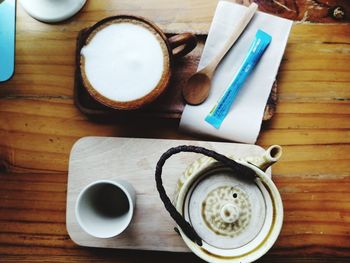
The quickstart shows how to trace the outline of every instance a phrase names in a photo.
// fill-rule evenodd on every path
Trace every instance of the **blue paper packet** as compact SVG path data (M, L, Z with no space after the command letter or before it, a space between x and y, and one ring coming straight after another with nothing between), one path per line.
M204 120L213 126L218 129L227 115L231 107L234 100L249 74L250 74L262 56L264 52L272 40L271 36L262 30L258 30L254 39L244 60L242 64L238 70L229 86L226 90L223 95Z

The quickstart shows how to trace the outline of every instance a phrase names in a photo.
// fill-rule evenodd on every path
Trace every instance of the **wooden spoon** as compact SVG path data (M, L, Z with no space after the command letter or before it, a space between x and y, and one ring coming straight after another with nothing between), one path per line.
M259 5L252 3L248 8L246 12L237 25L222 49L211 61L208 65L190 77L186 85L182 90L183 96L187 103L192 105L196 105L200 104L205 101L209 94L211 86L211 80L216 68L222 59L238 38L244 30L254 15Z

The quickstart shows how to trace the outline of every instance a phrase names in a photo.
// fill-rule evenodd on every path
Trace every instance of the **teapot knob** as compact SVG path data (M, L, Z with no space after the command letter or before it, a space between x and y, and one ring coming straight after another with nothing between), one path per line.
M239 219L240 215L240 208L236 205L231 203L227 203L221 208L220 215L221 219L226 223L233 223L237 221Z

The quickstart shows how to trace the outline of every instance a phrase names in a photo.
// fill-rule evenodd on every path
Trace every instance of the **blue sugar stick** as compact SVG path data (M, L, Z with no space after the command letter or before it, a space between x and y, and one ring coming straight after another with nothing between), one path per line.
M242 64L238 70L229 86L205 119L205 121L213 126L218 129L227 115L231 107L233 102L244 82L262 56L264 52L270 43L272 39L270 35L261 30L258 30L254 39L244 60Z

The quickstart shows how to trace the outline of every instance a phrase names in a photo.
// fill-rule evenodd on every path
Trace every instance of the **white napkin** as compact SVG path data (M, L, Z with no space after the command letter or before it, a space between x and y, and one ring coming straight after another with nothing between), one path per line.
M250 143L255 143L259 133L265 107L281 61L292 25L292 21L267 14L261 12L257 12L248 26L220 64L215 73L212 80L212 87L208 99L202 104L198 106L194 106L186 105L180 121L180 130L189 132L217 137L239 142ZM261 29L272 36L272 41L255 68L244 84L235 100L228 114L219 129L214 128L204 120L207 115L227 88L237 70L243 61L258 29ZM209 33L198 68L198 70L206 66L217 52L224 45L228 35L232 30L245 12L247 7L230 2L224 1L219 1L211 26Z

